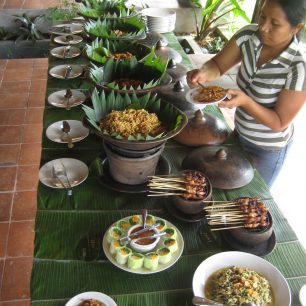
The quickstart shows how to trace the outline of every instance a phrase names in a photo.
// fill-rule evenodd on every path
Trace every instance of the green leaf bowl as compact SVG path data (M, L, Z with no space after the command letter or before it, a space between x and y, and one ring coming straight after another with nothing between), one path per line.
M141 96L124 94L126 95L116 94L113 92L107 93L103 90L100 94L97 89L94 90L91 97L93 109L86 105L82 106L85 113L83 124L99 137L108 142L120 148L131 150L147 150L153 148L162 144L176 135L185 127L188 121L186 114L167 101L162 100L155 95L150 93ZM156 113L160 121L167 127L167 131L164 133L155 137L146 136L146 138L142 137L124 139L118 135L110 135L99 128L99 121L107 115L113 110L124 110L129 108L138 109L144 109L150 112Z
M147 46L140 44L136 42L128 41L122 41L103 39L105 40L96 38L90 45L86 45L86 54L89 59L94 62L100 64L105 64L109 60L111 55L118 53L124 53L128 52L135 56L137 60L141 60L152 52L152 49Z
M125 5L124 1L114 1L104 0L100 1L94 0L89 1L87 0L77 5L78 14L84 17L86 20L91 19L97 20L98 19L126 19L134 17L140 14L134 7L129 8Z
M108 20L104 20L98 19L97 21L89 20L84 26L86 32L92 39L99 38L104 38L118 40L140 40L145 38L146 36L145 28L145 24L140 20L136 17L125 20L120 19ZM123 31L122 35L116 34L116 31Z
M168 61L160 57L156 57L153 49L151 53L142 60L139 61L133 56L130 61L116 61L112 59L108 60L103 67L99 67L93 64L92 63L93 68L90 69L90 77L97 88L109 91L113 90L117 93L126 94L126 93L130 94L134 93L139 94L144 94L150 91L156 91L162 86L170 84L172 80L171 76L166 72ZM137 87L121 88L119 86L115 81L122 78L127 79L143 81L143 84Z

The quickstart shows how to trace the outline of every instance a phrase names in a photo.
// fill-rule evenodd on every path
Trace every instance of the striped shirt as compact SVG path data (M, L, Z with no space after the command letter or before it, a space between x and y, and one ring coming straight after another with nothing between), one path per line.
M276 58L257 68L256 64L258 60L262 46L262 44L259 38L258 25L251 24L238 31L235 35L236 42L241 51L242 59L240 68L237 77L237 83L240 89L258 103L268 108L273 108L277 101L279 93L285 89L289 90L302 91L306 90L306 68L305 61L296 36L293 40L286 50L285 50ZM238 133L244 138L250 142L267 149L272 149L284 147L293 135L293 124L291 124L284 130L280 132L275 132L266 126L259 123L242 108L238 106L235 113L235 126ZM294 101L289 102L294 104Z

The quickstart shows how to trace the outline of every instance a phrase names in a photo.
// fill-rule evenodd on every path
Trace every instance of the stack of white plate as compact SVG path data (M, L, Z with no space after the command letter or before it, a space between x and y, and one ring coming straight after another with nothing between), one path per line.
M142 14L146 19L146 23L148 32L152 32L165 33L173 31L175 29L176 13L175 11L170 9L164 8L147 8L143 10L142 9Z

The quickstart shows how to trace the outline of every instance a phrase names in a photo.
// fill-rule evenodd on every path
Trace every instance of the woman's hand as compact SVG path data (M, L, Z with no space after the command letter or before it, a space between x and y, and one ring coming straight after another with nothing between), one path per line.
M218 106L221 108L227 108L231 109L239 106L242 107L244 107L248 105L252 100L249 96L242 91L240 90L233 89L229 89L227 92L227 95L231 97L229 100L225 100L218 103Z
M195 69L188 72L187 73L186 77L188 85L192 88L200 85L198 83L204 84L206 82L208 82L213 81L219 77L220 77L220 72L218 67L214 61L212 60L211 60L207 62L199 69Z

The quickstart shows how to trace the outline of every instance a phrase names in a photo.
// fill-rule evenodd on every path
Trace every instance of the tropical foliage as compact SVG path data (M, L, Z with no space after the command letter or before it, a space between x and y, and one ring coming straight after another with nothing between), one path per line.
M78 13L86 18L96 19L100 18L104 19L105 18L128 18L136 15L137 11L133 7L128 9L125 5L124 1L114 1L104 0L100 1L96 0L87 0L78 5Z
M144 81L144 85L140 86L136 88L131 87L129 90L139 90L152 88L160 84L166 72L168 61L160 57L156 57L153 49L152 52L142 60L138 62L135 57L132 57L130 61L116 61L112 59L107 61L103 68L100 68L93 64L93 68L90 69L90 76L94 83L98 85L103 85L113 89L119 89L119 86L114 81L118 79L125 78L140 80ZM125 86L122 90L126 90Z
M90 36L102 38L114 39L118 40L125 39L142 39L146 37L145 30L145 24L136 17L135 17L124 20L120 19L112 20L112 21L104 19L102 22L100 18L96 21L89 20L85 25L85 30ZM118 35L118 31L122 31L121 35Z
M152 52L152 49L144 45L128 41L123 41L103 39L99 40L98 38L92 42L91 45L86 45L86 53L89 59L98 63L103 64L108 60L111 55L120 53L124 53L128 52L135 56L137 60L141 60L151 52Z
M118 139L122 139L122 135L109 135L105 131L101 131L98 122L113 110L122 110L130 108L135 109L144 109L149 112L156 113L159 119L163 122L167 123L168 131L154 137L148 135L145 137L139 134L135 138L132 136L128 138L129 141L150 140L159 139L166 136L180 127L184 122L184 118L181 112L171 104L166 102L162 103L160 99L155 95L148 94L141 96L137 96L136 94L130 95L127 94L123 95L114 93L113 91L107 95L103 90L100 94L95 88L91 97L93 108L91 108L85 105L82 106L87 119L93 128L107 135Z
M201 8L201 20L199 21L197 17L196 11L195 10L196 32L196 40L203 40L207 36L213 32L219 27L226 24L230 23L235 22L235 18L230 21L226 20L225 22L223 17L230 13L234 14L234 17L242 17L248 22L250 21L244 10L240 6L239 2L241 3L245 0L207 0L203 7L200 0L192 0L193 4L198 8Z
M16 42L22 40L31 40L34 42L39 39L43 39L45 36L38 28L38 26L42 20L43 15L32 17L29 16L25 13L20 16L18 15L13 15L15 18L16 16L15 21L18 25L17 29L10 31L6 31L4 28L3 30L6 35L4 35L2 39L5 40L15 40Z

